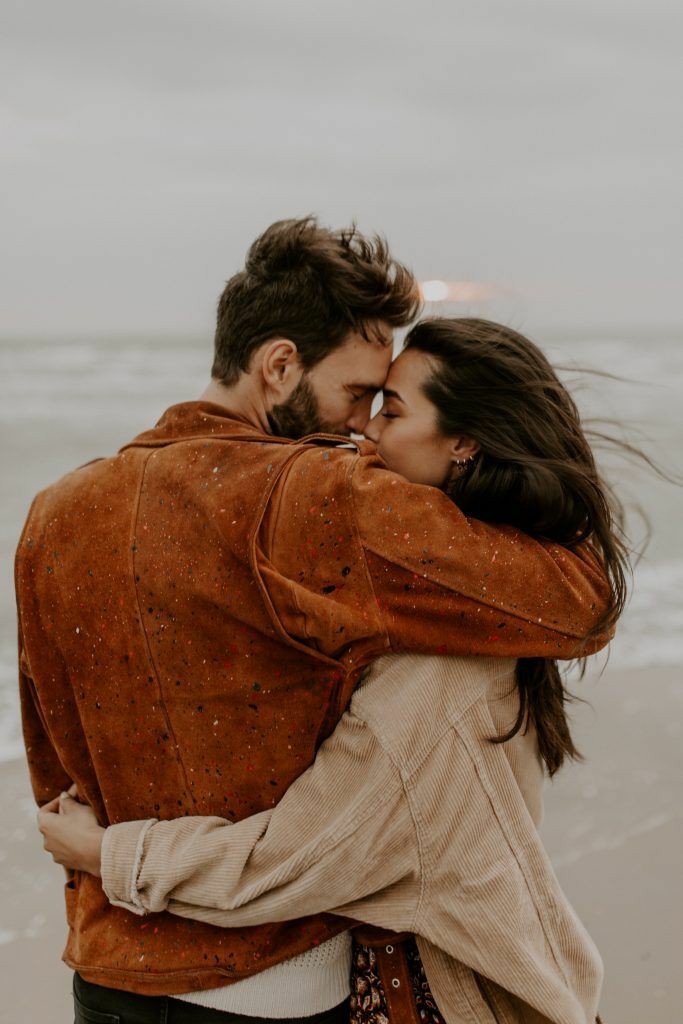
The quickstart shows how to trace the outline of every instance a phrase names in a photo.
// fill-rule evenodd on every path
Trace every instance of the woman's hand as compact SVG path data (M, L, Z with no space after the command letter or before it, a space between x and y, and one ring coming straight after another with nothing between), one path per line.
M105 829L99 826L92 808L88 805L77 802L70 793L76 793L75 787L68 793L64 793L39 809L37 817L38 827L44 838L43 846L52 856L54 861L70 869L84 871L101 878L101 847Z

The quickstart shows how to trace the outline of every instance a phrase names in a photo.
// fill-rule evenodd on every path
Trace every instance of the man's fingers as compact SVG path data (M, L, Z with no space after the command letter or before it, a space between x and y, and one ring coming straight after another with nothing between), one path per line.
M68 790L68 795L79 801L80 797L78 790L77 783L72 783Z

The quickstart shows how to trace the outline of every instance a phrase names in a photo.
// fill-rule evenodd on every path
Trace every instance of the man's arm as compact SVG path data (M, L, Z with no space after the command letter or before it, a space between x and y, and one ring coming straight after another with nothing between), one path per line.
M607 631L585 644L585 638L603 618L611 604L610 588L601 564L588 545L572 550L537 540L509 526L487 524L466 517L448 497L436 488L413 484L386 469L377 457L336 449L303 452L274 491L256 539L254 563L267 607L277 628L289 638L336 660L350 653L353 663L364 664L389 651L453 655L495 655L513 657L573 658L599 650L610 638Z
M610 590L597 556L585 545L572 552L556 544L538 541L511 527L468 519L446 495L435 489L413 484L383 468L378 459L358 458L351 474L351 492L357 525L380 616L392 650L450 654L493 654L502 656L568 658L600 649L610 638L605 632L584 649L582 643L610 606Z

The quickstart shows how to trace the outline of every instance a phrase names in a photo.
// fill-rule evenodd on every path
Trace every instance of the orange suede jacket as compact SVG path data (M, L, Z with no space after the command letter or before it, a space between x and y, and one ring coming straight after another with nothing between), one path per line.
M293 442L264 435L218 406L193 401L170 408L156 426L114 455L78 469L36 496L20 541L15 564L20 636L20 680L25 738L35 797L44 803L74 780L105 824L134 819L216 814L237 820L275 804L293 780L313 761L317 748L338 721L365 666L388 651L571 657L608 604L609 594L598 560L586 546L575 553L530 539L516 530L469 521L444 494L391 474L367 447L350 446L338 437ZM330 914L259 927L223 929L164 914L145 921L109 905L96 878L79 873L66 890L69 936L64 959L88 981L147 994L171 994L212 987L253 974L324 941L350 924Z

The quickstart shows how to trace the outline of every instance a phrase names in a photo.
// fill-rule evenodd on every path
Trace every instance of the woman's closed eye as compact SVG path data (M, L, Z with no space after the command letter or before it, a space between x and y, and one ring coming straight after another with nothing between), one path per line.
M382 417L388 420L398 418L401 410L396 408L398 404L394 399L393 397L386 397L380 410L380 413Z

